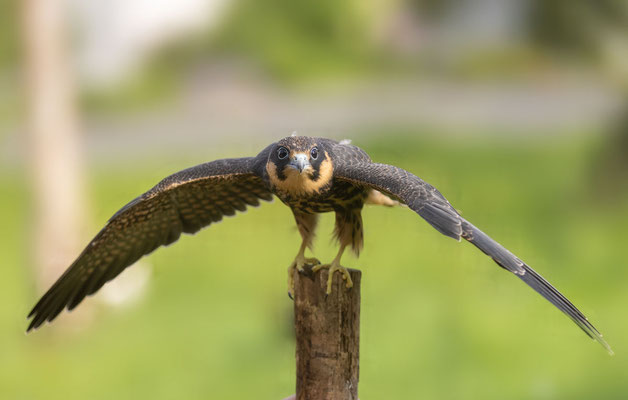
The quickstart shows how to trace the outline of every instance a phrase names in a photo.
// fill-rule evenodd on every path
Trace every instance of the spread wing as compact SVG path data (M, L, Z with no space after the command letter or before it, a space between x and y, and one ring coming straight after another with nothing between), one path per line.
M234 215L236 211L244 211L248 205L257 206L260 200L272 200L272 195L260 177L255 174L255 158L241 158L220 160L203 164L181 171L166 178L150 190L132 201L117 212L65 272L42 297L29 314L32 318L28 330L39 327L45 320L52 321L66 306L70 311L79 304L85 296L93 294L135 261L159 247L176 241L182 233L191 234L212 223L220 221L224 215Z
M489 256L499 265L514 274L573 320L586 334L600 343L612 354L611 349L597 330L577 308L547 281L526 264L501 245L463 218L458 213L437 189L414 175L400 168L388 165L365 162L356 156L347 160L340 158L334 166L334 178L373 188L405 204L417 213L442 234L458 240L463 238L473 244Z

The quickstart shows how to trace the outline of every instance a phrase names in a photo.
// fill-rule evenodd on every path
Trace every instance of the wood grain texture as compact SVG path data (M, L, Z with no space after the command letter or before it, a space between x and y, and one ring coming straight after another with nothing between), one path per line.
M328 270L322 270L314 274L307 268L305 273L295 272L295 300L294 305L296 340L296 359L297 365L296 400L357 400L359 373L359 336L361 271L349 269L353 284L351 289L346 288L340 274L335 274L333 281L333 292L329 296L325 295Z

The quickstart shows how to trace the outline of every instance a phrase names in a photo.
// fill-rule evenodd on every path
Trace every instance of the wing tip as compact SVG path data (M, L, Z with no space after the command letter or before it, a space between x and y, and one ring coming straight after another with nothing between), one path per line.
M603 336L588 320L580 310L575 306L563 295L539 274L524 262L480 230L464 219L465 230L462 237L469 241L494 260L499 265L503 268L511 272L552 304L569 318L592 339L600 343L611 356L615 354L609 344L604 340Z
M29 324L27 328L25 333L27 334L32 331L37 329L45 322L46 318L41 319L41 318L40 314L35 314ZM27 318L31 318L30 316Z
M614 356L615 354L611 347L606 341L603 337L603 334L602 334L594 328L594 334L591 338L596 341L602 345L608 353L610 356Z
M606 341L601 333L589 322L588 318L584 317L583 319L575 319L570 316L573 321L594 341L598 342L602 346L603 346L608 353L612 356L615 354L610 345Z
M606 350L610 356L614 356L615 354L614 352L608 343L602 339L601 342L598 338L598 341Z

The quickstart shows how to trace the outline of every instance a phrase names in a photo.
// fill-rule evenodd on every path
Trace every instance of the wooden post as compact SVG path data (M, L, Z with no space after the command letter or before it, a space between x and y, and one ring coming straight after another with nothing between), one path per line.
M326 284L329 270L322 270L314 274L306 267L306 273L295 272L295 294L294 309L295 317L297 373L296 400L357 400L359 372L359 329L361 272L357 270L349 270L354 286L348 290L339 273L335 274L333 281L333 292L326 296Z

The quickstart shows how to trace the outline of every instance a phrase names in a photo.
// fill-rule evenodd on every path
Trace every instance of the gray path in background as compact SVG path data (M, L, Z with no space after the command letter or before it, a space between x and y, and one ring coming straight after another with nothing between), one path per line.
M89 120L84 125L88 159L98 164L171 153L210 153L212 148L241 144L245 147L255 148L295 131L301 134L358 139L360 135L391 127L407 128L426 127L452 135L502 135L539 137L578 134L594 131L619 113L622 102L620 93L591 81L575 80L560 83L555 81L528 83L455 83L437 80L408 82L391 81L351 87L314 90L307 91L308 95L280 90L259 79L247 78L225 71L214 72L195 77L183 91L180 101L164 110L106 120ZM18 162L22 157L20 131L5 137L1 155L5 162Z

